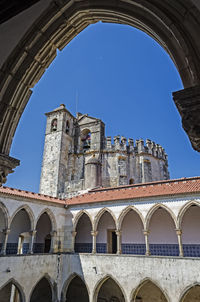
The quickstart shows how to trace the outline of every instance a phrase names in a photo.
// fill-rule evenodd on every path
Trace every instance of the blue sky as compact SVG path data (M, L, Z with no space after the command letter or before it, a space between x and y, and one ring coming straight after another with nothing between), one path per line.
M110 136L121 135L135 139L148 138L162 145L165 149L169 157L169 168L171 178L189 177L199 175L199 153L193 150L187 136L181 126L181 120L172 98L172 93L183 88L181 80L175 66L166 52L151 38L144 33L129 26L114 24L106 24L100 22L87 28L69 43L62 52L58 52L57 56L34 89L30 100L26 107L15 134L10 155L21 160L21 165L8 177L7 186L38 192L45 132L46 118L44 114L58 107L61 103L65 103L68 110L75 114L76 110L76 99L78 94L77 110L103 120L106 125L106 135Z

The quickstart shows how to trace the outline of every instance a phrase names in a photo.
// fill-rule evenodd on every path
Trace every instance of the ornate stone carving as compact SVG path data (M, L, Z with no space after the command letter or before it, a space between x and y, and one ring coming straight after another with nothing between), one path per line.
M200 86L197 86L189 88L179 91L173 93L173 98L177 108L182 118L182 125L184 129L188 135L191 142L192 146L196 151L200 151Z
M20 162L20 161L16 159L4 154L0 154L0 185L1 185L6 182L7 178L7 175L14 172L13 169L17 167L15 166L19 166Z

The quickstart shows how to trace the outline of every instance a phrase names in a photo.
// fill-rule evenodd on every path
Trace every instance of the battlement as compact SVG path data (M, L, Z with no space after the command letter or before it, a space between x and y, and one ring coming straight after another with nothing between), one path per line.
M149 154L159 159L163 159L164 161L168 161L168 157L164 149L161 145L157 144L149 139L146 139L146 140L145 144L143 139L135 140L135 144L133 139L128 137L128 141L124 136L117 135L119 136L114 136L113 141L115 143L112 143L112 138L109 136L105 138L105 142L104 149L106 151L117 151L122 152L124 151L130 153L140 154L144 153Z

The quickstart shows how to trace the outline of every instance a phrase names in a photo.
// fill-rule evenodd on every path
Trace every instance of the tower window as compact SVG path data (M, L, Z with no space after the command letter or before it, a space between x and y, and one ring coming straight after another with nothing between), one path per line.
M57 119L53 119L51 125L51 132L56 131L57 131Z
M91 134L90 130L86 129L84 130L83 130L81 134L81 138L82 146L83 150L86 150L90 148L91 140Z
M66 123L66 128L65 132L68 134L70 129L70 125L68 119Z
M134 184L134 179L132 178L129 179L129 184L132 185L130 184Z

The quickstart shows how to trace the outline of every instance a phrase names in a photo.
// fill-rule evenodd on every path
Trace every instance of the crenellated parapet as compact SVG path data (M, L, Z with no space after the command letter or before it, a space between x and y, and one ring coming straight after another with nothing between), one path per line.
M106 137L105 140L104 151L114 151L131 153L140 154L147 154L162 160L167 161L168 157L164 149L161 145L157 144L153 141L147 138L145 143L143 139L136 140L134 145L134 141L132 138L128 138L128 141L126 137L118 135L119 136L114 136L113 140L113 144L111 136Z

